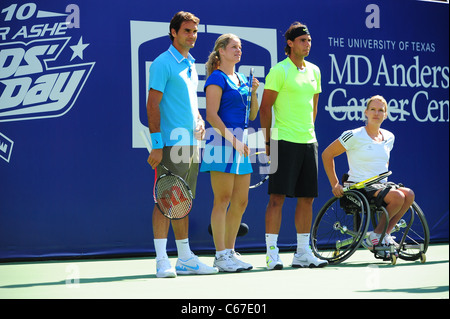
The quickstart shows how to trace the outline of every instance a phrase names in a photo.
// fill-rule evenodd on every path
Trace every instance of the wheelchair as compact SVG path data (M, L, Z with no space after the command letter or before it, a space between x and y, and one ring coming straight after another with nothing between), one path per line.
M428 225L424 213L415 201L390 233L396 238L397 246L386 246L382 245L389 219L388 213L384 206L372 200L369 202L362 192L356 189L345 190L344 196L340 198L334 197L328 200L320 210L312 226L311 239L311 247L314 254L320 259L327 260L330 265L341 263L347 259L361 246L370 250L374 253L375 258L390 261L392 265L396 264L398 258L405 260L414 261L419 259L421 263L425 262L430 237ZM386 217L386 225L377 246L369 247L365 240L368 236L369 223L375 228L382 214Z

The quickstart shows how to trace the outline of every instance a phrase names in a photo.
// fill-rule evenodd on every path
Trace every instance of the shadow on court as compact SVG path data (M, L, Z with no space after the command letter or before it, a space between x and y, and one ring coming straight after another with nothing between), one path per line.
M449 287L448 285L446 286L433 286L427 287L409 288L387 289L378 289L363 291L359 291L357 292L364 293L368 293L366 292L375 293L397 293L418 294L425 294L442 293L447 292L449 291Z
M291 268L290 264L294 252L286 252L279 254L285 266L282 270L267 270L265 266L265 253L242 253L242 259L253 264L253 270L236 273L220 273L212 275L180 275L176 278L166 279L156 277L156 261L151 257L86 260L45 261L6 263L0 263L0 299L33 298L43 299L64 298L106 298L185 299L188 292L190 299L225 299L229 298L242 299L337 299L345 298L370 299L384 298L399 299L449 299L449 255L448 244L430 246L426 262L398 260L396 266L374 258L373 254L365 250L359 250L347 260L340 264L318 269ZM200 260L208 264L213 264L213 255L199 255ZM172 264L176 263L176 257L170 257Z

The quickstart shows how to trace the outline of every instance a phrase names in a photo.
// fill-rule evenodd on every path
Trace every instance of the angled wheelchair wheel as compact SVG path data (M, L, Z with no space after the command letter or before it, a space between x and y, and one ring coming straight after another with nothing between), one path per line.
M426 253L428 248L430 237L429 228L424 213L415 201L394 228L391 233L399 247L397 247L398 253L400 259L413 261L416 260L420 260L423 264L426 260ZM373 214L372 216L374 227L376 227L378 219L378 214Z
M327 260L329 264L337 264L349 258L360 245L364 239L370 222L370 209L366 198L359 191L350 190L341 198L334 197L327 201L325 205L320 210L313 224L311 235L311 245L314 253L319 259Z

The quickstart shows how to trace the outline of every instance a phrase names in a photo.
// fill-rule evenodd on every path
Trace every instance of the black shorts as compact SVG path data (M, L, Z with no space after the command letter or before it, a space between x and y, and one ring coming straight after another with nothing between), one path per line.
M391 189L397 189L401 186L392 182L385 182L383 183L375 183L365 187L365 188L359 190L367 199L370 203L374 203L378 207L384 206L384 207L388 206L384 200L385 197ZM353 182L346 182L343 187L349 186L353 184ZM376 196L373 195L380 190L379 194Z
M277 160L276 171L269 175L268 194L281 194L290 197L318 197L318 143L304 144L289 142L281 140L277 141L271 140L271 158L272 165L274 160ZM278 149L277 154L272 153Z

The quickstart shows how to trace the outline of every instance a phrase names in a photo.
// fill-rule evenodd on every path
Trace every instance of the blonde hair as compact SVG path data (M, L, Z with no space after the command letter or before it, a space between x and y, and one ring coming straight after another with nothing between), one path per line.
M384 97L380 95L376 95L371 97L370 97L367 102L365 111L369 109L370 104L374 101L377 100L384 104L384 107L387 115L388 110L388 106L386 101ZM364 111L364 121L367 126L367 121L368 121L367 117Z
M383 103L385 107L386 111L386 113L388 108L387 103L384 97L380 95L376 95L374 96L373 96L367 101L366 110L368 109L370 104L375 100L377 100Z
M206 69L206 78L208 78L211 73L219 68L220 64L220 58L219 49L225 49L231 39L239 39L236 35L229 33L219 36L219 37L215 42L214 48L212 52L211 52L205 65Z

